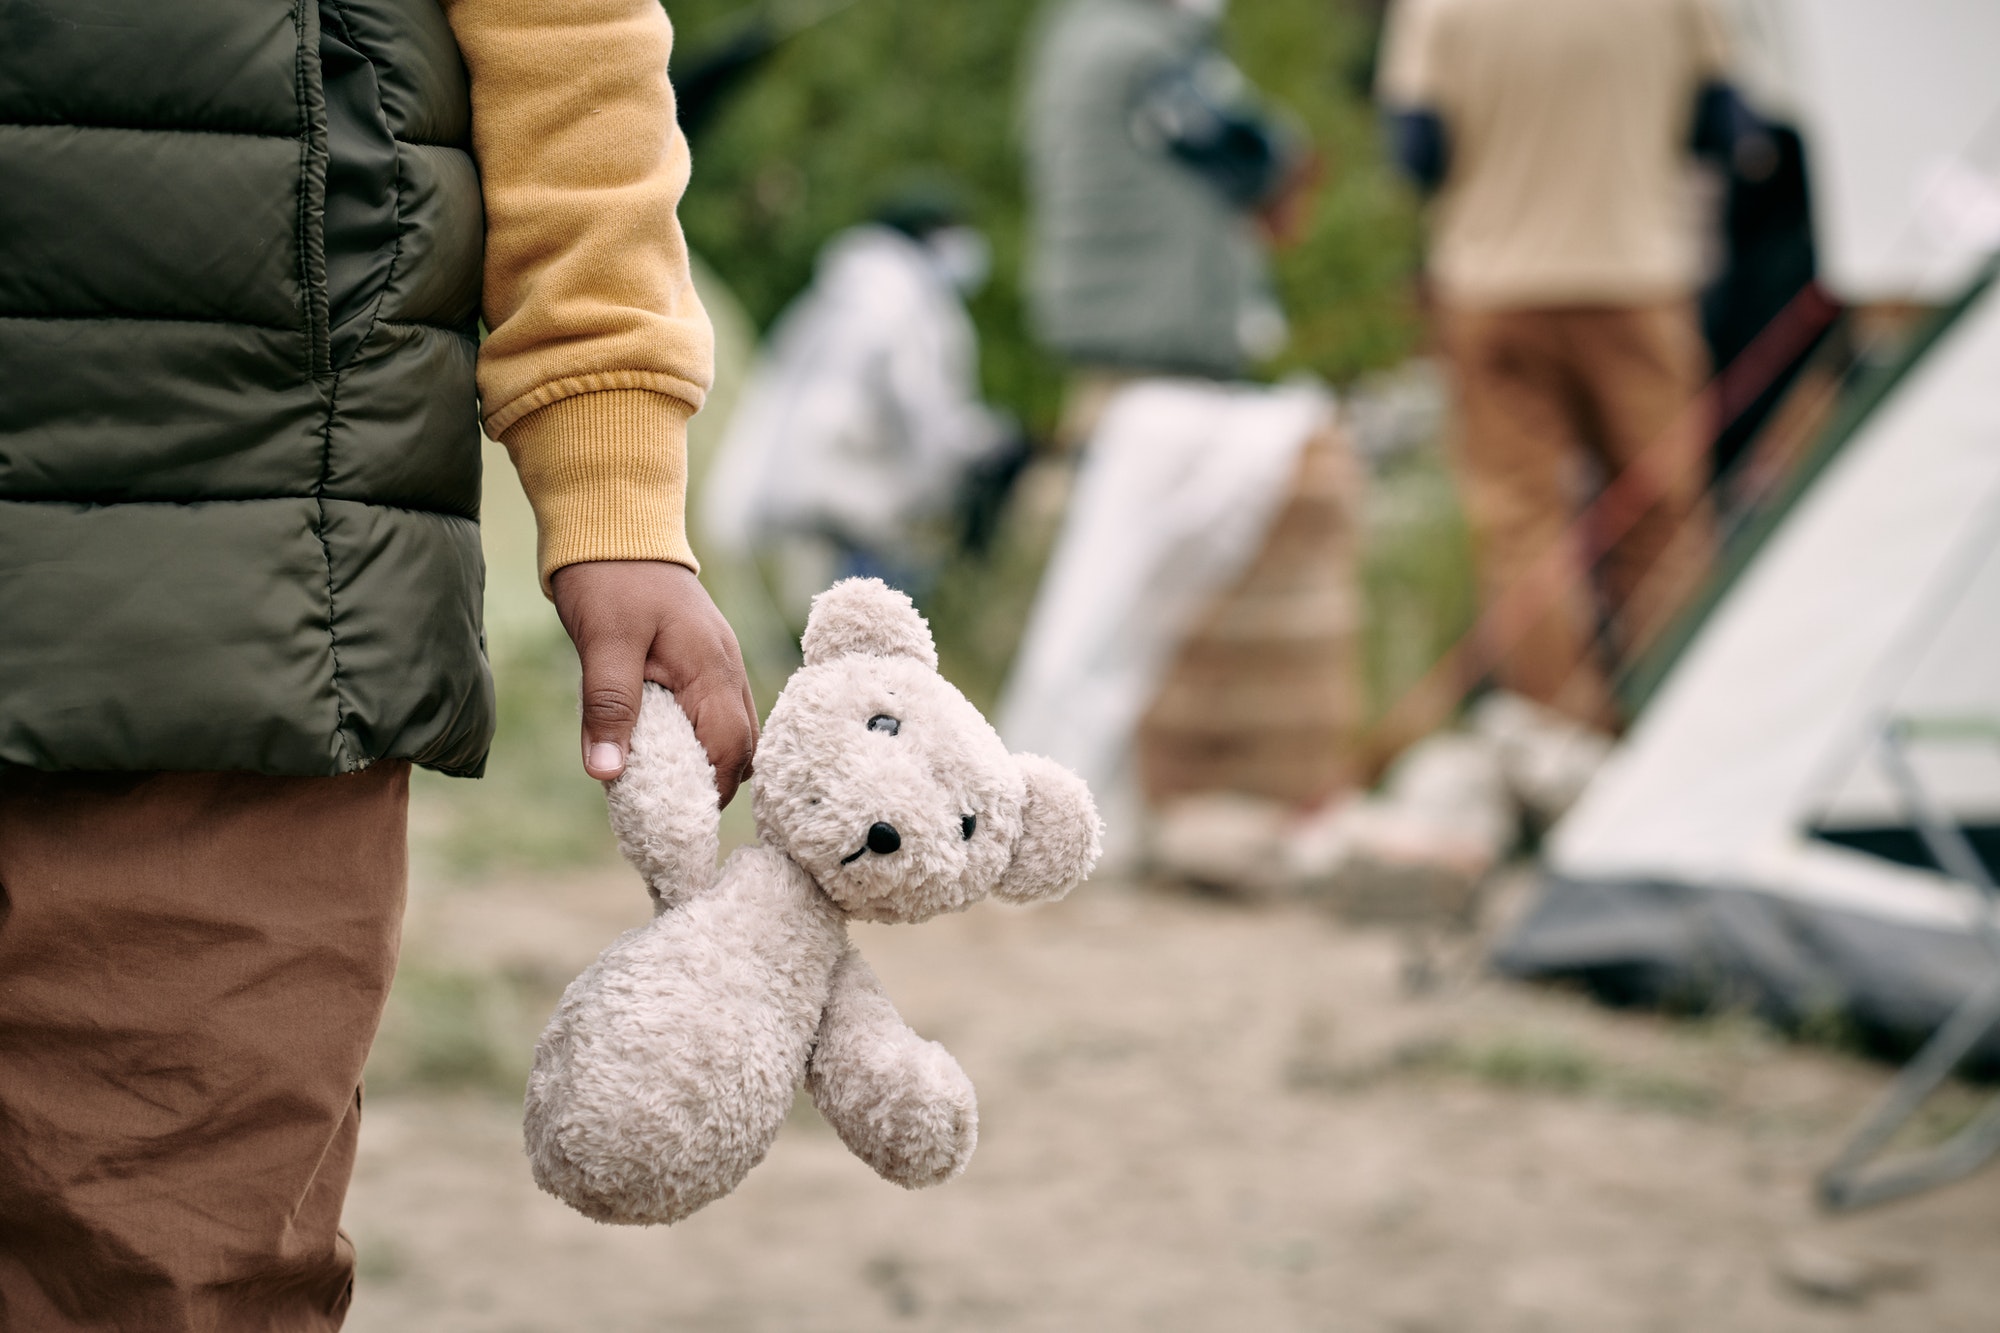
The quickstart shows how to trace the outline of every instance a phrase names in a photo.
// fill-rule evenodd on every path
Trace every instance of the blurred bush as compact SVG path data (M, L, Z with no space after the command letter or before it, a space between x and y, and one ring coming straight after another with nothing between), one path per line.
M932 0L858 0L792 39L735 94L694 145L694 176L681 214L691 241L762 328L808 282L816 250L833 233L867 217L883 193L914 171L945 173L960 182L995 246L995 278L973 303L987 396L1044 430L1054 421L1062 389L1061 371L1026 338L1019 284L1026 223L1017 127L1021 63L1040 0L942 4ZM1294 324L1294 346L1273 373L1307 368L1336 383L1406 357L1418 338L1419 320L1411 293L1418 244L1414 208L1383 160L1365 85L1377 33L1373 7L1364 0L1259 0L1234 6L1225 43L1253 82L1304 126L1327 161L1327 177L1315 224L1305 241L1280 259L1277 280ZM681 51L694 54L728 39L756 11L737 0L666 0Z
M1362 575L1365 618L1362 656L1371 721L1384 716L1472 626L1477 610L1470 538L1439 440L1385 461L1371 480L1366 506Z

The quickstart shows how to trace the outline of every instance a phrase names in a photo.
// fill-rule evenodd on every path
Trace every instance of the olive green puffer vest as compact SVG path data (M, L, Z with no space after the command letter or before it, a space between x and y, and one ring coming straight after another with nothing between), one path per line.
M330 776L396 757L460 775L480 772L495 720L481 631L480 454L473 375L483 224L461 56L433 0L0 0L0 765L89 770L234 770Z

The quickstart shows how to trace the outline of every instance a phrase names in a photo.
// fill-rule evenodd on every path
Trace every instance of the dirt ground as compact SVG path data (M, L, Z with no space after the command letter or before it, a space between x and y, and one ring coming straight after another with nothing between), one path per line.
M1063 905L1027 911L988 907L914 928L861 927L856 935L914 1027L947 1043L980 1088L981 1144L966 1176L938 1190L909 1194L875 1178L803 1104L769 1157L736 1193L670 1231L601 1228L535 1191L520 1152L515 1078L555 992L619 927L644 918L643 894L629 873L610 871L552 883L426 888L412 904L405 977L372 1082L347 1223L362 1256L352 1331L783 1330L1351 1330L1387 1333L1972 1330L2000 1328L2000 1168L1946 1192L1836 1221L1810 1206L1809 1178L1886 1075L1878 1065L1779 1041L1745 1021L1669 1023L1483 977L1464 943L1419 948L1396 930L1348 928L1306 907L1245 907L1152 889L1092 883ZM1974 1094L1954 1090L1931 1128L1963 1115ZM467 1022L494 1048L467 1059Z

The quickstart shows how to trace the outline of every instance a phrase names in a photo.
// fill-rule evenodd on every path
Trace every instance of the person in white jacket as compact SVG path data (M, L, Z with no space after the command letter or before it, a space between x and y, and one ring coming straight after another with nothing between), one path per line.
M963 299L983 283L988 265L985 241L945 198L912 193L882 209L877 220L835 235L822 249L813 282L778 319L729 427L702 504L709 541L734 555L808 549L818 567L795 581L816 588L829 576L874 575L921 597L952 543L951 519L971 475L1021 447L1019 431L1007 417L985 406L979 395L976 334Z

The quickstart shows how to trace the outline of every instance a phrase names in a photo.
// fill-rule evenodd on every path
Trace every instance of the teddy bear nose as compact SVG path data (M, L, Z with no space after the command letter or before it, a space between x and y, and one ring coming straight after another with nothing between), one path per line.
M898 831L891 825L885 822L877 822L871 826L867 836L866 843L868 850L879 855L886 855L894 853L900 848L901 840Z

